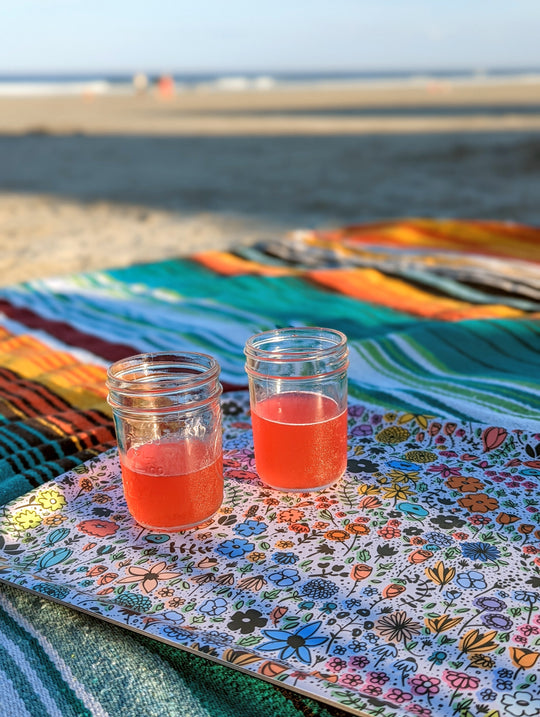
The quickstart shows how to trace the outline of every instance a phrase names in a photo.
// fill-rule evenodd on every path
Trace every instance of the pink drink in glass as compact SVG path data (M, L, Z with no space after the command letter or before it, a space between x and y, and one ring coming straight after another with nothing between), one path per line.
M295 391L276 394L257 403L252 409L252 421L257 470L262 480L271 487L282 490L299 491L322 489L339 479L346 468L347 452L347 411L341 410L333 399L318 393Z

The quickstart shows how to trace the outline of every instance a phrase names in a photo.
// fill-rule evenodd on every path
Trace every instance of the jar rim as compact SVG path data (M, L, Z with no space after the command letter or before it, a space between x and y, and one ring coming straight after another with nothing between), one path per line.
M285 362L303 362L342 354L344 358L348 352L346 335L339 330L321 327L285 327L261 332L250 337L246 342L244 352L248 360L253 359L260 361ZM296 339L294 338L319 340L329 345L314 346L293 350L279 346L279 342L288 339ZM272 343L278 346L271 349L263 348L264 344L271 345Z
M145 394L150 387L152 382L159 378L160 388L152 387L152 390L163 391L182 390L199 386L218 378L220 367L216 359L207 354L196 352L159 351L136 354L117 361L108 367L106 384L109 390L138 394L142 390ZM177 367L176 372L166 373L166 368Z

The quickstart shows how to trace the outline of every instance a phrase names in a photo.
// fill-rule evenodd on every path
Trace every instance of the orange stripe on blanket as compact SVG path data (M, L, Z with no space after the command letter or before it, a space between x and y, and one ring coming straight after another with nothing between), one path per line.
M331 231L312 232L314 236L339 242L344 240L366 244L374 244L400 248L435 248L441 250L473 253L493 256L508 257L536 262L540 262L540 229L516 224L474 221L419 219L350 226Z
M438 296L412 286L401 280L389 277L374 269L332 269L307 271L306 276L326 287L355 298L427 318L449 321L478 318L501 318L522 316L524 312L501 305L478 305Z
M22 377L40 383L75 407L81 409L95 409L110 415L110 410L106 401L107 391L105 386L106 372L105 367L82 363L69 352L56 350L29 334L13 335L2 328L0 339L0 366L10 369Z
M194 254L191 258L214 272L224 275L230 275L255 274L267 276L285 276L298 273L296 270L288 267L282 267L270 266L247 260L228 252L210 251Z

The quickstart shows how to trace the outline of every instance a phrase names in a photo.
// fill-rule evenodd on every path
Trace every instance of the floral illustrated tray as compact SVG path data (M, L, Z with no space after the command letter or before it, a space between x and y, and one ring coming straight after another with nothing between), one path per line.
M165 534L142 529L131 519L124 504L117 453L113 450L4 506L0 524L0 580L314 697L359 715L398 716L529 717L540 714L539 670L540 661L540 436L496 426L462 425L421 415L384 413L358 405L349 406L349 470L340 482L320 493L288 494L266 489L256 477L246 393L228 395L224 400L226 485L224 503L214 519L190 532Z

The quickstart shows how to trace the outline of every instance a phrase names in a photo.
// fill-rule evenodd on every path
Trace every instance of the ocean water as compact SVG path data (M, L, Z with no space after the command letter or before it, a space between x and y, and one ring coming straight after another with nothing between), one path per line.
M522 68L496 68L484 70L433 70L417 71L405 70L329 72L279 72L171 73L177 90L201 87L220 90L261 90L294 85L329 85L359 83L372 85L405 84L422 84L439 81L450 81L456 83L471 83L526 82L540 80L540 67ZM29 95L78 94L87 91L101 94L128 93L133 91L133 81L136 73L102 73L54 74L0 74L0 96ZM145 76L150 86L155 85L161 76L148 72Z

